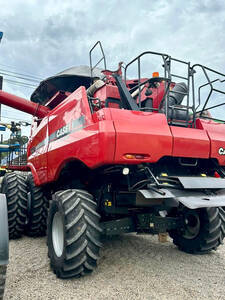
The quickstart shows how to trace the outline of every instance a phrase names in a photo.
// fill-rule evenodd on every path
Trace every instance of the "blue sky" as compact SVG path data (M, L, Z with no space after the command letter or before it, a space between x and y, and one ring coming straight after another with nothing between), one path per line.
M119 61L127 62L143 51L149 50L167 53L175 57L196 63L204 64L223 72L225 68L225 2L221 0L193 0L185 1L177 0L163 1L141 0L137 1L113 0L109 1L99 0L75 0L71 1L51 0L15 0L5 1L1 0L0 5L0 31L5 32L0 48L0 68L7 65L7 70L15 70L19 72L31 74L43 78L53 75L69 67L89 63L88 51L97 40L101 40L106 54L108 68L116 68ZM32 89L17 87L4 82L4 90L27 98L32 94ZM3 108L2 115L8 115L29 119L29 116L12 111L8 108Z

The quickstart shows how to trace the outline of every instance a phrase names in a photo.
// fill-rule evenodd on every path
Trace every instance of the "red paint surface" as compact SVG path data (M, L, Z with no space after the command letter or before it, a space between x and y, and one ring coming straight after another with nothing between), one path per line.
M154 163L164 156L204 158L216 158L221 165L225 165L225 155L219 155L218 151L220 147L225 148L225 125L209 121L197 120L197 128L187 128L168 125L165 115L157 112L132 111L115 108L104 108L106 98L112 98L119 99L119 94L116 86L110 84L102 87L95 94L102 102L102 108L92 114L90 108L85 88L81 87L66 97L58 95L52 101L53 110L46 108L40 111L44 114L49 111L48 115L32 124L31 137L28 147L28 165L32 172L37 185L43 184L56 180L65 164L69 161L74 160L80 161L90 168L94 169L100 166L110 164L138 164L142 162ZM165 91L162 83L157 91L153 91L153 107L157 108ZM18 97L0 92L0 102L10 99L12 105L18 101ZM38 105L25 100L25 104L30 113ZM136 154L141 159L126 159L125 154ZM63 136L64 128L68 130L67 134ZM73 121L78 122L74 128ZM54 100L57 105L54 109Z
M172 156L182 157L205 158L209 158L210 152L210 141L208 137L207 133L204 129L190 128L178 127L174 126L170 126L171 131L173 138L173 147Z
M213 121L198 119L197 122L197 127L202 128L207 131L209 139L210 139L210 157L213 158L217 159L220 165L225 165L225 155L220 155L219 153L219 149L221 148L225 148L225 124L217 123Z

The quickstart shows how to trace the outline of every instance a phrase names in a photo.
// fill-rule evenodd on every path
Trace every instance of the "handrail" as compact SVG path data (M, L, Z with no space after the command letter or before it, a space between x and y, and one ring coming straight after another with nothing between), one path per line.
M90 67L91 73L91 80L93 77L93 70L99 65L101 61L104 61L104 69L106 69L106 60L102 45L100 41L97 41L94 45L89 52ZM99 45L102 55L101 59L93 66L92 63L92 54L93 50ZM92 82L91 83L92 85Z

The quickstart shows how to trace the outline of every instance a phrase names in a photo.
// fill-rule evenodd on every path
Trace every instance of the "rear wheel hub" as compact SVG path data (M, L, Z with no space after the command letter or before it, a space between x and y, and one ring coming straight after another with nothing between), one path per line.
M200 229L200 221L198 213L194 211L189 211L185 213L184 218L184 230L182 236L187 239L192 239L196 237L199 233Z

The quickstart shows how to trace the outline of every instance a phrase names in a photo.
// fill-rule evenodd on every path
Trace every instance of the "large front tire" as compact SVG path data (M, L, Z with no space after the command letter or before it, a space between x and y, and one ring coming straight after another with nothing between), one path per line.
M6 195L8 211L9 236L10 239L13 239L21 237L24 231L25 227L26 218L27 210L27 190L26 181L24 177L16 173L6 173L3 179L2 183L1 192Z
M48 236L47 241L51 267L59 278L65 278L78 277L92 272L97 266L97 262L99 258L99 252L102 245L100 241L102 231L99 222L100 216L96 211L96 205L91 194L83 190L69 189L71 190L60 191L55 193L55 198L52 202L49 210L48 223Z
M212 208L204 208L193 210L187 208L183 208L180 212L184 219L184 226L183 230L178 229L170 232L173 242L180 250L188 253L197 254L204 254L216 249L222 243L224 236L225 223L224 216L224 211L220 208L210 207Z

